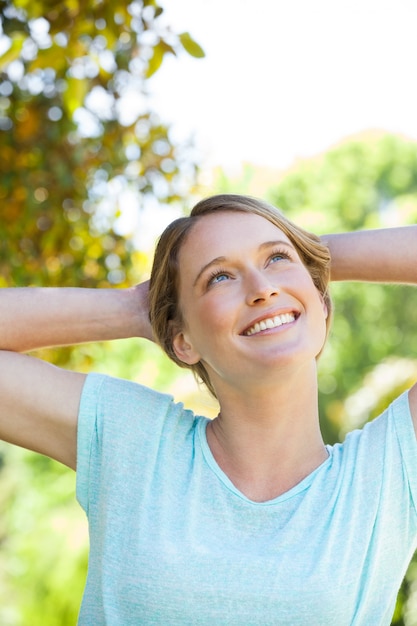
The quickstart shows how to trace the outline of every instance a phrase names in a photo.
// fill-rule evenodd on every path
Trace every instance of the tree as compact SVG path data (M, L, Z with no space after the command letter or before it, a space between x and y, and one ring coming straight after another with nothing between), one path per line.
M185 50L198 58L203 52L187 33L176 34L163 24L163 9L153 0L114 1L80 0L63 2L19 0L0 3L3 54L0 58L0 151L2 218L0 225L0 286L32 283L53 285L76 284L86 286L111 284L122 285L133 268L132 248L126 238L120 236L120 220L127 189L133 190L138 208L156 198L159 203L178 202L193 179L195 167L185 146L173 145L167 128L148 107L146 98L147 82L160 66L166 54L178 55Z

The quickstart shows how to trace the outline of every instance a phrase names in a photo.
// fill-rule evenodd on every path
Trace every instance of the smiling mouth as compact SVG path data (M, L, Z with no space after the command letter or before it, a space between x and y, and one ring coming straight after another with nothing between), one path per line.
M250 336L266 330L271 329L287 324L294 322L298 316L294 313L287 313L285 314L279 315L269 318L260 321L256 323L243 332L243 336Z

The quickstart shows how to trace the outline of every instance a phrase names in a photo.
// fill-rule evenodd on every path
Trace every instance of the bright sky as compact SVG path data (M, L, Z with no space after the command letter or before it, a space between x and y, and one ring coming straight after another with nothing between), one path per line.
M417 140L417 0L255 0L161 0L168 22L177 31L189 31L206 51L206 59L197 60L183 56L178 59L167 59L151 82L158 108L164 120L173 122L179 136L195 135L200 148L210 164L235 165L244 161L285 169L297 158L317 154L348 135L372 128L401 132Z

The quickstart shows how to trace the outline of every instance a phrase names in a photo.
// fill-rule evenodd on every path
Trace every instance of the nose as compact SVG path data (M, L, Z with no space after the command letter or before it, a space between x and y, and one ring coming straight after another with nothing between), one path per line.
M263 272L257 271L251 273L247 280L247 292L246 300L249 305L255 305L259 303L263 303L274 297L279 295L280 290L277 286L272 284L268 276Z

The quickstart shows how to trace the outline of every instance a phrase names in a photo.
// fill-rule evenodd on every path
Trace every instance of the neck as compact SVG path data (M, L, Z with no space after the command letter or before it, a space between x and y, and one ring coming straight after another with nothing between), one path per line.
M319 428L316 366L309 372L295 372L276 383L252 390L246 387L245 392L240 391L222 390L219 394L221 410L218 417L210 423L207 433L208 442L216 461L232 482L248 497L256 501L269 500L292 488L323 462L328 457Z

